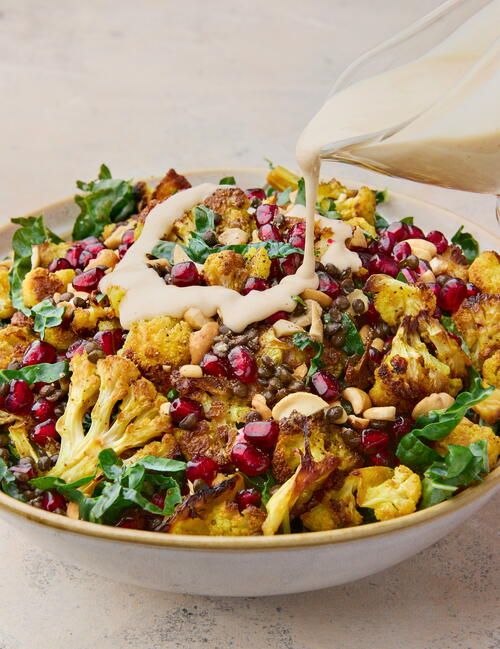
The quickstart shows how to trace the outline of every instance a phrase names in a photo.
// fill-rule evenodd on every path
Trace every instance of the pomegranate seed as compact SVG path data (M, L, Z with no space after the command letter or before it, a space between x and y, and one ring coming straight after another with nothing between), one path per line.
M373 347L370 347L368 352L370 360L376 365L379 365L382 361L383 357L383 353L379 350Z
M83 272L75 277L72 282L73 286L76 290L89 293L97 289L100 281L104 277L105 273L104 269L96 267Z
M260 201L264 201L266 199L266 195L264 190L260 188L249 188L245 190L244 191L244 192L248 199L253 200L251 199L256 199Z
M102 250L106 249L106 248L101 242L97 241L89 243L85 248L85 249L96 257Z
M178 424L186 417L192 414L196 415L197 420L203 419L204 413L202 405L198 402L188 397L178 397L172 401L170 408L170 416L173 422Z
M372 274L380 273L388 275L395 278L399 272L399 267L393 260L388 257L384 255L378 254L374 254L371 259L369 266L369 273Z
M417 238L418 239L424 239L425 237L424 233L423 232L418 226L411 224L407 224L407 229L408 233L407 238L413 239Z
M56 258L51 261L48 267L49 272L55 272L61 270L73 268L71 264L67 259L63 258Z
M125 528L130 529L138 529L142 530L145 526L145 518L144 514L142 510L138 509L121 517L116 524L117 527Z
M305 238L301 236L295 235L291 237L290 237L288 241L291 246L302 249L302 250L305 249Z
M437 230L433 230L427 234L426 238L429 242L433 243L436 247L438 255L445 252L449 245L447 240L443 233Z
M299 253L292 253L286 257L281 259L281 269L285 275L294 275L302 263L303 255Z
M189 481L193 483L195 480L200 479L204 481L207 485L211 485L219 469L218 464L212 459L204 455L197 454L188 461L186 467L186 475Z
M45 421L53 416L54 410L54 404L50 402L45 399L40 399L34 403L31 410L32 415L37 422L41 422Z
M379 238L377 242L377 251L385 255L390 255L397 241L396 235L391 232L384 232Z
M381 231L381 234L388 233L394 235L396 243L405 239L410 238L409 231L407 224L400 222L392 222L388 227Z
M99 344L106 355L114 355L123 346L123 331L118 328L117 329L107 330L97 332L92 339Z
M56 423L54 419L49 419L45 421L40 423L35 426L31 432L31 438L37 445L41 446L45 446L49 440L58 440L60 436L57 432L56 427Z
M135 233L133 229L129 229L124 232L121 239L121 243L130 247L134 242L135 238Z
M269 450L274 447L277 441L279 433L279 426L277 422L271 420L269 421L258 421L247 423L243 428L243 434L246 441L263 450Z
M233 447L231 453L231 460L235 467L250 477L262 474L268 470L270 464L270 460L268 455L248 443L238 442Z
M22 360L22 366L28 366L43 363L54 363L56 359L56 351L53 346L46 342L37 340L30 344L25 353Z
M320 370L312 374L311 379L311 387L315 393L326 401L332 401L337 399L340 397L341 389L338 379L329 372L325 370Z
M42 500L41 504L43 509L50 512L53 512L58 509L66 510L66 502L63 496L57 492L53 491L45 491L42 496Z
M387 448L389 441L389 433L368 428L361 432L361 445L366 453L371 454Z
M281 319L288 319L289 315L291 315L287 312L283 311L279 311L267 317L264 321L264 323L272 325L276 322Z
M276 258L271 259L271 264L269 274L269 279L281 278L282 274L282 270L280 264L280 259ZM293 253L298 256L301 260L303 256L299 253ZM301 264L300 260L297 268Z
M72 246L67 250L65 258L70 263L71 267L75 269L79 267L79 259L81 254L83 250L83 246L77 244Z
M318 290L325 293L333 299L339 296L340 292L340 288L338 283L327 273L323 271L319 271L315 274L317 274L319 281Z
M87 342L86 340L77 340L69 346L66 352L66 358L70 359L77 354L83 353L85 349L85 346Z
M380 315L376 309L374 303L370 302L367 310L363 315L364 320L370 324L374 324L378 323L380 319Z
M429 263L425 260L423 259L419 259L418 264L418 266L415 272L416 272L419 277L428 271L431 270L430 267Z
M269 225L278 214L279 210L278 206L271 204L262 204L256 208L255 218L258 225L259 226Z
M264 225L259 228L259 237L261 241L282 241L282 237L277 227L269 223ZM299 252L295 254L300 254Z
M78 262L78 266L83 269L87 266L90 261L94 259L96 255L94 255L89 251L85 249L86 250L83 250L79 257Z
M251 488L242 490L236 493L235 500L238 506L240 512L252 505L259 508L261 501L261 497L259 493L256 489Z
M213 376L227 376L229 372L228 366L225 360L218 357L214 354L210 353L205 354L200 363L200 367L201 367L204 373Z
M15 465L10 467L10 471L13 473L16 478L22 475L25 479L24 481L30 480L36 477L37 473L34 466L30 462L25 464L21 464Z
M401 270L400 268L400 273L404 276L406 280L409 284L413 284L417 282L418 280L419 275L414 271L410 269L406 268L402 268Z
M230 366L231 375L235 378L245 383L250 383L256 380L256 364L250 352L247 347L237 345L228 353L228 359Z
M391 427L392 433L397 440L401 439L405 435L411 431L413 427L413 418L403 416L399 416L392 422Z
M27 414L30 410L34 400L32 391L31 391L29 386L23 379L13 379L9 385L9 392L6 396L4 406L5 410L14 414Z
M152 495L150 501L160 509L163 510L165 503L165 493L159 493L157 492Z
M305 236L306 230L306 225L305 221L299 221L289 229L289 237L296 236Z
M391 463L391 458L388 451L383 449L370 456L370 461L373 465L384 466L390 466L392 462Z
M467 297L473 297L479 294L480 294L480 290L475 284L471 283L467 283L466 285L467 291Z
M266 280L261 278L249 277L246 281L244 286L242 290L242 294L246 295L252 291L263 291L269 288L269 284Z
M436 299L440 292L440 286L435 282L427 282L429 283L425 283L421 284L421 286L425 286L429 288L433 292L436 297Z
M196 285L200 283L200 277L196 265L191 260L173 265L171 271L171 281L174 286L184 287Z
M392 254L393 259L398 263L402 261L412 254L410 245L405 241L396 244L393 249Z
M438 298L438 305L441 309L454 312L459 308L463 301L467 296L467 288L464 282L458 278L452 278L445 283L441 288Z

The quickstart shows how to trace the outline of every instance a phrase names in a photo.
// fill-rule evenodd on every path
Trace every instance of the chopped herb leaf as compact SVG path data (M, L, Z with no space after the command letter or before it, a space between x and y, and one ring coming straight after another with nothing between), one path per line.
M410 216L403 218L399 221L402 223L413 225L414 223L414 218L413 216Z
M382 203L388 200L388 189L384 189L386 190L380 190L376 191L375 196L377 204L378 203Z
M174 400L179 394L179 392L175 389L171 389L167 394L167 399L170 401Z
M279 192L278 191L276 205L281 206L288 204L290 201L290 194L293 188L289 187L284 190L285 191Z
M167 260L171 264L173 264L173 255L174 249L177 244L171 241L158 241L151 251L152 255L157 258L163 258Z
M208 207L200 205L193 208L193 214L195 223L196 233L203 234L208 231L213 231L215 228L215 222L216 214L213 210Z
M364 353L364 345L360 335L354 323L346 313L342 313L342 321L345 334L345 341L342 347L343 351L348 355L358 354L361 355Z
M37 364L23 367L18 370L12 370L4 369L0 370L0 384L16 379L21 379L30 385L38 382L51 383L60 379L70 374L68 368L69 366L68 361L61 361L53 364L47 363Z
M14 498L21 501L25 501L26 499L24 495L20 491L17 486L16 480L14 475L5 462L1 457L0 459L0 486L5 493Z
M305 183L304 178L300 178L298 181L298 186L297 193L295 199L295 204L298 205L305 205L306 203Z
M233 176L229 176L227 177L223 177L223 178L219 180L219 185L236 185L236 182L234 177Z
M306 383L308 383L310 377L318 370L323 367L323 363L321 359L324 348L323 344L310 338L308 334L300 332L293 335L292 340L294 345L300 349L303 350L310 346L311 346L314 352L314 355L311 359L309 368L306 377Z
M389 224L383 216L378 213L375 213L375 227L377 231L387 227Z
M397 280L403 283L407 284L408 282L404 274L401 271L397 273L396 280Z
M464 255L469 263L471 263L478 256L479 252L479 245L476 239L469 233L463 231L463 226L460 227L451 239L451 242L459 246L462 250Z
M294 295L296 296L292 296L292 299L299 304L300 304L305 307L306 305L305 301L298 295Z
M56 306L47 298L38 303L31 309L31 313L34 318L34 323L33 327L35 332L39 334L41 339L43 340L45 335L45 329L55 327L61 324L63 315L65 311L65 306Z
M441 318L441 322L446 329L460 338L462 350L469 355L471 353L469 348L458 331L452 317L444 315Z

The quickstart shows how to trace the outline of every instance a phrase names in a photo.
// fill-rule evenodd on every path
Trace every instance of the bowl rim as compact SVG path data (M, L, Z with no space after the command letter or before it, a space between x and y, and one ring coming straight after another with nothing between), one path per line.
M450 515L483 497L494 492L500 485L500 465L489 473L482 482L463 491L450 499L428 508L395 519L333 530L274 536L245 536L239 537L217 536L172 535L149 531L113 527L70 518L42 510L17 500L0 491L0 510L53 529L81 536L112 541L182 550L231 551L261 551L308 548L357 541L383 535L426 524L434 519ZM481 231L485 236L500 240L493 232L468 219L429 201L422 200L398 191L391 191L391 195L402 197L405 201L430 206ZM181 171L183 175L215 173L252 173L261 174L265 169L261 167L222 167ZM40 209L33 210L28 214L39 213L64 207L74 200L72 196L49 204ZM354 185L361 185L360 181L342 177L342 181ZM162 177L154 175L141 179L147 182ZM5 224L0 230L6 229L9 224Z

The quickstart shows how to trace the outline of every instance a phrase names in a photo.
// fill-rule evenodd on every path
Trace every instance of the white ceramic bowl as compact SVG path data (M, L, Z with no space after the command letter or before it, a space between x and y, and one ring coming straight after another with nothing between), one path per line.
M51 514L15 500L0 492L0 514L40 547L63 560L116 580L172 592L230 596L250 596L284 594L319 589L359 579L394 565L436 542L483 506L500 486L500 466L480 484L441 504L395 520L332 531L271 537L210 537L178 536L102 526ZM413 214L417 224L427 230L439 229L449 236L462 224L477 238L483 249L499 247L493 236L480 227L443 209L400 194L391 193L389 202L380 205L380 212L391 221ZM234 175L239 185L245 187L257 186L263 182L265 171L257 169L221 169L186 173L192 184L208 181L216 182L223 176ZM49 225L62 234L77 211L71 199L46 207L44 211ZM13 227L8 227L0 233L0 253L8 250Z

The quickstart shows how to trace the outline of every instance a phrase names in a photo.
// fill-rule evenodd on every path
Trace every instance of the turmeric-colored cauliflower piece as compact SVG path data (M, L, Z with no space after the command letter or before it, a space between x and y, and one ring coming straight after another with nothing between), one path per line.
M133 323L126 338L123 349L123 355L133 361L143 371L151 370L158 366L167 365L174 367L178 367L190 362L189 339L192 329L186 321L168 316L162 316L147 320L140 320Z
M65 351L72 343L76 341L77 337L73 330L66 325L60 325L55 327L49 327L45 329L44 337L44 341L52 345L59 351Z
M305 527L311 531L323 531L358 525L362 523L363 519L356 507L356 503L355 492L357 488L358 478L351 473L344 480L342 486L338 489L330 489L323 492L321 499L300 516Z
M327 182L322 182L319 184L317 193L319 202L327 198L335 200L339 199L341 196L352 197L356 195L356 190L350 190L334 178Z
M62 293L66 292L67 285L72 281L75 275L75 271L71 269L65 269L51 273L45 268L37 267L26 274L22 284L22 298L26 307L33 307L44 299L52 296L56 293Z
M482 367L483 381L483 387L492 386L496 389L484 400L471 407L487 424L494 424L500 420L500 348L490 357L486 359Z
M104 322L113 322L116 317L116 313L113 306L106 306L102 304L91 301L88 306L79 307L74 310L71 325L71 329L80 336L86 336L93 335L98 329L100 324ZM116 321L115 326L120 326Z
M418 330L423 342L434 345L436 358L450 367L451 376L455 378L459 378L463 380L467 379L468 373L468 367L472 364L466 353L462 350L461 346L449 333L438 320L430 316L426 311L418 315Z
M168 198L179 191L190 188L191 186L190 182L183 176L179 174L171 167L160 181L153 192L150 199L161 202Z
M493 295L481 294L464 300L461 306L453 315L453 319L460 333L464 339L471 352L471 356L474 366L480 370L484 361L492 356L500 347L500 294Z
M415 316L421 311L434 312L436 307L436 298L432 290L422 285L410 285L383 274L375 274L370 276L365 285L365 291L375 293L374 305L384 321L393 326L399 324L404 316L410 315Z
M446 274L460 279L465 282L469 281L468 277L469 267L460 247L456 245L450 245L443 253L439 254L434 258L433 263L437 263L439 270L437 274Z
M368 222L365 218L359 217L354 217L345 221L354 228L357 227L361 228L361 229L376 238L376 231L374 225Z
M355 217L360 217L366 220L369 224L374 225L375 219L376 202L375 193L366 186L361 186L354 196L348 197L344 197L340 196L335 202L336 211L341 215L342 219L346 221Z
M174 428L174 435L177 443L184 457L189 460L194 456L199 454L209 457L222 466L230 463L229 443L234 437L236 431L228 426L223 424L219 424L215 421L207 421L205 420L198 423L196 427L192 430L186 430L179 428Z
M265 248L250 247L245 254L247 273L248 271L248 276L253 277L267 279L269 275L271 267L271 260Z
M28 327L10 324L0 329L0 369L5 369L11 361L20 361L29 345L36 338Z
M208 284L214 286L223 286L239 292L243 287L248 276L248 272L246 266L244 257L232 250L224 250L208 256L203 267L203 274Z
M10 297L9 264L2 262L0 265L0 319L8 319L13 315L14 311Z
M482 369L482 373L483 377L487 384L495 386L496 388L500 388L500 348L491 356L484 361Z
M172 534L207 535L218 536L242 536L260 534L262 524L265 518L264 512L255 506L247 506L241 513L234 499L236 493L244 487L244 480L240 473L226 478L214 486L201 489L186 498L169 518L163 531Z
M375 383L370 392L370 396L374 405L380 406L393 405L403 412L407 413L411 411L418 401L433 393L445 392L453 396L459 392L462 386L462 379L453 377L449 366L431 354L420 337L418 331L418 318L407 316L403 320L392 341L391 348L375 372ZM426 313L418 317L428 317Z
M35 246L37 259L37 265L46 268L48 267L51 261L57 258L64 258L68 249L73 245L69 242L61 242L57 243L49 241Z
M477 286L483 292L491 294L500 294L500 255L494 251L484 251L473 261L468 270L469 274L469 280Z
M370 508L374 510L375 517L380 521L392 519L415 512L421 493L421 481L419 476L403 465L395 467L393 476L374 486L363 487L363 473L365 469L357 470L361 477L360 483L358 487L357 502L360 507ZM370 470L374 467L366 467Z
M278 165L270 170L267 176L267 181L270 186L279 191L283 191L290 187L294 190L296 190L298 186L299 177L291 171L282 166Z
M131 456L125 460L125 464L130 465L135 464L137 461L146 456L152 456L173 459L178 455L179 451L174 435L171 433L165 433L160 440L150 442L138 450Z
M474 442L483 440L487 441L489 468L493 468L497 462L500 451L500 439L489 426L481 426L472 422L464 417L459 424L444 438L438 441L434 442L433 446L437 452L444 456L447 452L449 443L462 446L467 446Z
M250 235L255 226L255 222L252 216L247 212L250 205L249 200L245 194L240 188L229 186L219 187L212 195L205 199L204 204L222 217L220 224L217 227L217 232L222 232L227 229L232 228L239 228Z
M2 430L8 430L10 443L15 449L19 457L31 457L38 462L39 456L31 442L29 434L32 428L32 422L28 416L20 416L9 413L0 409L0 426Z

